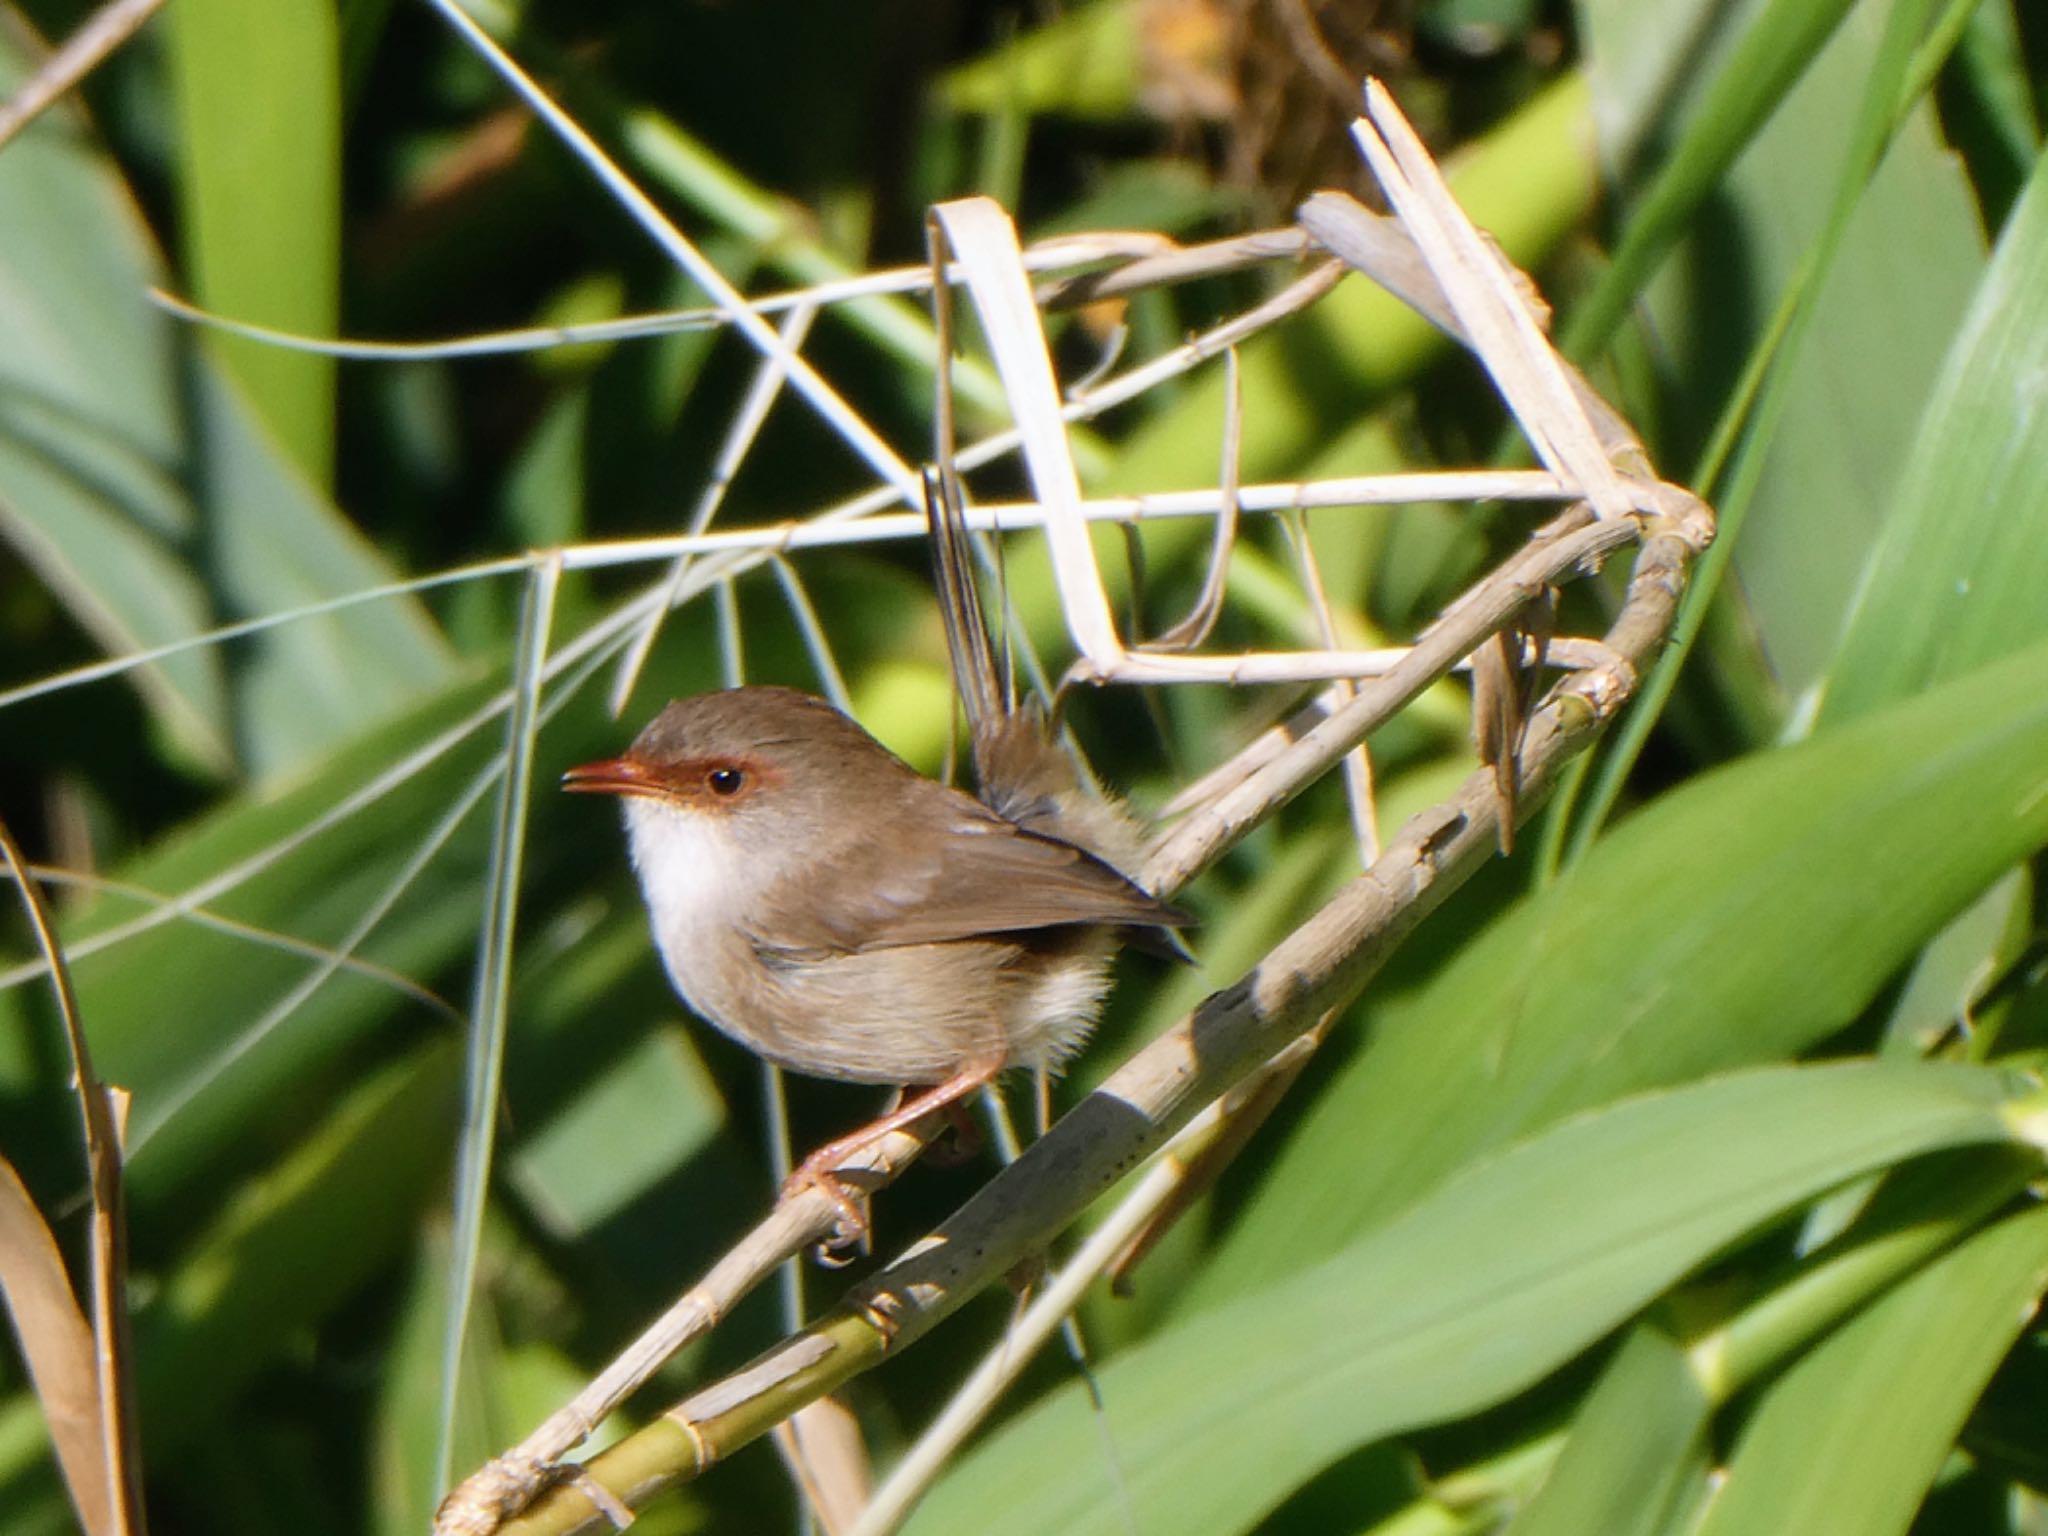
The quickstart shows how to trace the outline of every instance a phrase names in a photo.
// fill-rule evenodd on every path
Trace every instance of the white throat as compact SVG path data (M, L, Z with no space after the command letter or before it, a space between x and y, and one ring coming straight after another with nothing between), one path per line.
M748 859L722 818L691 813L648 798L628 798L623 802L631 855L649 911L651 928L673 983L694 1008L698 1006L705 988L694 983L712 965L720 935L730 934L746 881Z

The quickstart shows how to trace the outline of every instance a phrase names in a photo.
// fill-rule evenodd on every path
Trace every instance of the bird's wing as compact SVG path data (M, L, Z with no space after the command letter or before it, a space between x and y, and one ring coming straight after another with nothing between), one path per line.
M799 875L769 894L759 927L778 936L774 948L842 952L968 939L1073 924L1169 928L1189 923L1188 916L1154 898L1103 861L1069 842L1022 830L963 795L948 791L931 799L934 836L918 839L915 848L854 837L816 854L842 888L863 893L863 900L831 903L828 911L806 891L811 879Z

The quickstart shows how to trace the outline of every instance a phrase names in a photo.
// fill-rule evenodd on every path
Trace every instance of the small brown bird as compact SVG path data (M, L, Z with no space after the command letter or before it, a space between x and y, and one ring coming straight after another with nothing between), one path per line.
M830 1170L884 1134L958 1100L1009 1067L1056 1067L1079 1047L1097 1017L1116 937L1175 947L1168 930L1188 920L1129 881L1104 855L1128 857L1136 841L1121 813L1095 794L1034 709L974 717L974 744L986 802L921 776L827 702L787 688L755 685L671 702L620 757L569 770L566 789L622 795L630 844L658 948L674 986L697 1014L764 1058L813 1077L924 1088L887 1116L814 1152L790 1182L825 1186L857 1230L858 1210ZM955 603L974 602L961 565L941 560ZM986 637L976 605L971 639L955 633L956 668L976 638L986 667Z

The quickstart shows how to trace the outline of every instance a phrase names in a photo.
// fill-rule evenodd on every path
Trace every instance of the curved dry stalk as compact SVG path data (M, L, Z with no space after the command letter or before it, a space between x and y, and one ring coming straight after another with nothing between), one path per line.
M168 290L154 287L144 291L151 304L178 319L287 350L359 361L450 360L529 352L575 345L649 339L724 328L732 324L732 307L713 305L632 312L608 320L516 327L432 340L407 340L314 335L239 319L212 311ZM1180 247L1166 237L1141 231L1092 231L1043 238L1027 249L1026 260L1034 272L1054 272L1108 262L1137 263L1171 255L1201 253L1199 271L1225 270L1297 251L1248 252L1232 261L1206 247ZM763 319L799 309L926 293L932 285L930 268L922 265L877 269L743 298L740 307ZM1299 233L1281 231L1299 247ZM1154 275L1146 285L1168 280Z
M1078 307L1104 299L1217 275L1268 262L1298 260L1315 252L1314 239L1298 226L1288 226L1187 246L1169 245L1166 249L1138 254L1110 268L1044 281L1035 292L1040 308L1048 311ZM1027 260L1043 249L1045 241L1026 248Z
M705 1332L783 1259L828 1236L839 1215L829 1199L811 1190L783 1202L570 1404L452 1494L435 1525L441 1536L472 1536L501 1529L533 1536L579 1529L600 1515L576 1483L586 1477L630 1504L703 1467L916 1336L1063 1230L1100 1192L1131 1171L1200 1110L1287 1045L1320 1015L1349 1002L1395 944L1481 862L1497 837L1498 788L1490 768L1474 775L1451 802L1411 819L1377 862L1234 987L1223 990L1126 1064L954 1216L818 1322L594 1460L578 1479L549 1489L557 1462L682 1343ZM1248 749L1259 765L1156 841L1139 874L1148 888L1170 894L1519 611L1532 590L1596 564L1621 542L1644 539L1625 603L1590 664L1559 683L1529 722L1518 811L1534 811L1564 760L1584 748L1634 691L1640 665L1666 633L1687 562L1711 539L1711 514L1685 491L1658 485L1649 498L1667 511L1603 522L1563 516L1466 594L1416 645L1414 662L1370 683L1276 757L1262 740ZM922 1151L922 1137L895 1132L847 1170L866 1186L888 1183Z
M1194 650L1206 641L1223 613L1228 568L1239 525L1243 405L1238 352L1233 348L1225 354L1224 417L1218 491L1222 503L1212 536L1208 567L1199 593L1189 612L1177 623L1137 648L1167 652ZM1336 651L1334 637L1325 636L1325 650Z
M1325 290L1347 266L1400 268L1389 288L1480 352L1571 506L1449 608L1413 645L1386 659L1295 740L1253 743L1241 768L1209 776L1216 791L1155 840L1137 874L1142 885L1167 896L1482 645L1514 625L1533 599L1635 540L1643 544L1624 605L1602 641L1559 639L1550 664L1571 669L1529 720L1514 759L1474 775L1450 802L1411 820L1371 867L1252 971L1135 1056L945 1224L817 1322L549 1489L509 1529L564 1531L694 1473L912 1339L1049 1240L1203 1109L1353 997L1395 944L1482 861L1509 819L1534 810L1558 770L1634 692L1640 663L1668 630L1686 563L1712 538L1712 514L1686 491L1658 482L1625 423L1549 351L1524 282L1464 220L1384 96L1367 97L1379 131L1365 147L1416 232L1400 231L1346 199L1322 197L1302 217L1332 260L1232 326L1255 326ZM1079 661L1071 680L1237 681L1359 674L1342 654L1177 657L1128 652L1118 638L1083 525L1089 516L1064 428L1075 407L1060 398L1014 231L995 205L972 198L934 213L1007 387ZM435 1523L443 1536L489 1532L557 1477L558 1460L675 1348L708 1328L784 1257L828 1235L839 1216L830 1199L812 1192L783 1203L576 1400L453 1494ZM871 1148L852 1175L863 1184L887 1183L922 1149L917 1136L898 1134ZM811 530L855 516L859 501L814 520ZM1518 779L1516 795L1501 794L1501 771ZM860 525L872 537L888 517Z
M1549 316L1525 275L1513 269L1459 208L1439 170L1383 85L1369 78L1365 86L1366 116L1354 123L1353 134L1395 212L1435 278L1479 361L1487 369L1541 462L1581 487L1596 514L1603 519L1624 516L1630 504L1619 475L1585 410L1585 393L1542 332Z
M1389 671L1364 683L1276 757L1262 739L1249 748L1263 760L1209 802L1193 810L1156 840L1144 864L1146 878L1174 890L1307 784L1518 614L1534 592L1578 568L1595 565L1610 551L1640 534L1636 518L1587 523L1582 510L1557 520L1448 610ZM1687 518L1688 536L1703 547L1711 523Z
M114 52L161 8L165 0L109 0L56 51L49 55L8 101L0 104L0 148L4 145Z
M1127 1062L949 1219L808 1327L590 1461L574 1481L558 1483L511 1521L441 1525L444 1532L502 1530L522 1536L566 1536L604 1518L583 1482L632 1507L706 1468L813 1400L919 1338L970 1298L1051 1242L1104 1191L1126 1176L1200 1112L1331 1011L1346 1007L1401 940L1484 862L1495 847L1502 804L1491 768L1482 768L1447 803L1411 818L1371 869L1350 883L1236 984L1218 992ZM1540 804L1565 762L1584 749L1631 696L1642 667L1669 628L1687 565L1711 534L1710 516L1689 500L1675 515L1645 519L1644 544L1621 611L1605 638L1608 659L1561 680L1528 722L1517 811L1525 816ZM814 1233L828 1228L834 1214L820 1197ZM776 1214L787 1231L802 1217L792 1204ZM894 1144L875 1160L894 1161Z
M122 1157L126 1094L96 1076L66 958L40 891L10 830L0 821L0 860L17 888L52 980L79 1104L90 1210L88 1307L83 1315L74 1308L63 1264L51 1242L44 1298L56 1315L70 1318L71 1345L90 1341L90 1362L58 1345L55 1359L43 1352L45 1341L24 1337L24 1353L39 1391L54 1384L37 1367L46 1363L68 1378L63 1390L80 1417L66 1424L52 1412L54 1447L77 1512L91 1536L123 1536L146 1530L140 1480L141 1457L132 1383L132 1349L127 1308L127 1240ZM41 1221L22 1189L11 1205L16 1222L32 1231ZM12 1167L0 1162L12 1182Z

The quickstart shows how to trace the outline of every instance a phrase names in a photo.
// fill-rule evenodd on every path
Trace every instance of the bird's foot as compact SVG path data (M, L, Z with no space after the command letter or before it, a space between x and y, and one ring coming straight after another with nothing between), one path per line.
M846 1176L838 1165L855 1147L848 1147L842 1142L831 1143L812 1154L783 1182L780 1199L786 1201L814 1189L831 1201L838 1215L832 1233L812 1249L817 1262L826 1267L841 1268L852 1261L855 1250L864 1254L870 1250L872 1226L868 1191Z

